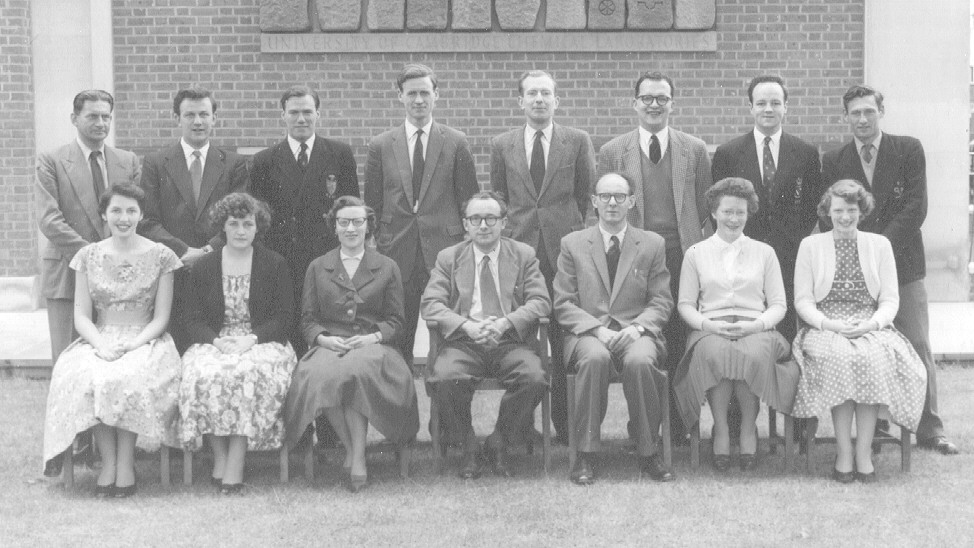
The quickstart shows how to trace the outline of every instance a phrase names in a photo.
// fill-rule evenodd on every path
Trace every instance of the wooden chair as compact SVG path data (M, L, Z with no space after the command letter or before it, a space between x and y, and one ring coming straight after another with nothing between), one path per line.
M899 424L900 438L895 437L886 431L877 432L872 443L874 449L886 444L891 444L900 446L901 466L901 471L905 473L910 472L912 455L912 442L911 438L912 432ZM807 453L806 468L808 472L813 472L813 460L816 441L822 443L836 443L835 437L816 438L815 433L817 429L817 419L807 419L806 424L806 449Z
M366 454L386 452L395 452L396 457L399 465L399 474L402 479L409 479L409 468L412 456L412 443L398 444L388 441L383 441L378 443L370 445L366 448ZM314 480L315 476L315 435L313 435L307 448L302 457L304 464L305 477L310 482Z
M444 459L447 449L445 441L441 439L439 409L438 403L434 392L435 388L434 383L427 381L426 385L428 394L431 399L431 412L430 427L435 466L438 473L442 473L444 465ZM542 409L543 466L545 474L549 472L551 457L551 423L550 416L551 412L550 385L545 391L541 401ZM535 342L535 350L540 358L546 377L550 379L550 354L548 346L548 331L549 317L544 317L539 320L538 336ZM429 352L425 371L428 379L433 363L439 352L439 347L442 342L442 336L439 331L437 321L426 321L430 336ZM507 390L497 379L488 378L480 380L475 386L475 390ZM528 454L533 454L533 443L529 440L527 444Z
M280 479L281 483L287 483L289 480L289 452L286 445L283 445L278 451L280 471ZM191 485L193 477L193 452L187 450L183 450L183 485ZM269 451L248 451L248 453L265 453ZM168 461L169 458L167 454L164 460ZM168 476L168 470L165 471L167 478ZM168 478L163 483L167 484ZM164 469L168 467L164 465Z
M768 442L770 454L776 454L778 445L784 445L786 469L790 469L794 453L794 417L784 413L784 432L783 436L777 433L777 411L769 406L768 411L769 433ZM696 470L700 464L700 421L697 421L690 429L690 447L691 467Z
M62 469L62 479L66 488L71 488L74 484L73 458L74 454L74 442L73 442L63 454ZM170 461L169 448L163 445L160 449L160 476L162 485L166 486L170 486Z

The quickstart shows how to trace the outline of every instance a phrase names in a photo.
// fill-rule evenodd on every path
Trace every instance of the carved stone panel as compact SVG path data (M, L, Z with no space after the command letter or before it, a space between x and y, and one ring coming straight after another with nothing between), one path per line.
M625 24L625 0L589 0L588 29L622 29Z
M475 30L486 31L491 29L491 0L453 0L452 7L452 28L455 30Z
M675 28L680 29L695 29L699 30L710 29L714 26L716 14L716 4L715 0L676 0L675 19Z
M578 30L585 29L587 20L586 22L585 0L548 0L545 25L546 29L571 30Z
M260 0L259 10L260 28L261 32L303 32L311 30L311 23L308 10L308 0Z
M401 30L404 28L405 14L405 0L370 0L368 5L367 16L367 25L370 30Z
M441 30L446 28L448 12L448 0L408 0L406 4L406 25L408 29L421 30Z
M527 30L534 29L541 3L541 0L495 0L495 8L500 26L504 30Z
M628 6L628 11L627 28L632 29L668 29L672 27L674 19L673 12L673 0L627 0Z
M360 0L315 0L316 4L320 28L325 31L355 31L360 28L361 20L361 4Z

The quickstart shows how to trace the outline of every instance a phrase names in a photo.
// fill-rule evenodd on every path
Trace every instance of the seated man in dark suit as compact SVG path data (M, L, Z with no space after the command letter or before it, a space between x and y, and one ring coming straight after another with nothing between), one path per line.
M422 317L437 322L445 341L434 361L429 381L436 384L435 395L440 405L441 419L452 443L464 445L464 456L459 475L465 479L476 479L481 473L481 452L472 426L470 408L475 380L496 376L507 388L501 402L495 431L485 443L484 451L496 474L507 477L514 475L506 456L507 444L533 422L533 412L543 396L547 383L540 359L530 346L538 320L550 314L551 304L535 252L530 246L501 236L506 224L507 205L497 193L481 192L473 196L464 206L464 225L470 238L439 252L421 303Z

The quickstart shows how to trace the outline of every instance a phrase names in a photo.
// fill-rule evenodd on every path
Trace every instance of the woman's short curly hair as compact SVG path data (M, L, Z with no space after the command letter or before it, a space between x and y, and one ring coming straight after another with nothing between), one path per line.
M375 213L373 209L365 204L363 200L356 196L351 196L345 195L336 199L330 211L325 215L325 219L332 232L337 233L337 228L336 224L337 214L342 209L350 207L362 207L365 211L367 220L366 225L367 229L366 238L376 235L377 226L377 222Z
M145 212L145 191L136 184L127 182L125 183L116 183L103 192L99 198L98 207L99 214L104 215L113 196L121 196L135 200L138 204L140 211Z
M829 187L823 195L817 207L817 213L822 218L828 218L832 200L833 197L841 198L848 204L857 204L860 210L861 217L865 217L873 211L875 204L874 196L858 181L851 179L844 179L836 182Z
M222 231L229 217L239 218L254 215L258 234L262 234L270 226L271 216L268 206L260 200L247 193L232 193L227 195L214 204L209 211L209 220L212 232L216 234Z
M747 179L736 177L728 177L719 181L709 188L705 193L706 200L711 213L715 213L720 204L721 199L726 196L734 197L746 200L748 213L750 215L754 215L759 209L759 198L755 191L752 183Z

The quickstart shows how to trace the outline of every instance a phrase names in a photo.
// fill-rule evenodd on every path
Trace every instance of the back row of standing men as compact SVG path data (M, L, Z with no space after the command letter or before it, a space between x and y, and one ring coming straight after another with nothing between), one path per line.
M490 186L509 199L507 235L535 248L550 295L562 237L584 226L594 182L605 173L618 172L633 185L634 203L628 214L629 224L663 236L672 295L677 294L684 251L713 232L703 194L716 181L733 175L751 180L760 197L760 211L747 222L745 234L772 246L779 257L788 297L788 315L777 327L790 342L794 337L793 273L799 242L815 228L817 202L829 184L845 177L863 182L875 194L877 206L859 228L885 235L893 244L899 280L900 308L894 325L909 339L925 363L929 378L926 402L917 435L919 444L950 455L958 451L945 437L936 402L936 371L929 345L924 253L920 229L927 211L924 149L916 139L881 133L883 96L871 87L853 85L843 98L843 109L854 138L842 148L826 153L821 165L817 148L782 130L789 94L784 82L777 76L754 77L747 90L754 129L718 147L712 164L704 141L668 126L677 90L671 78L658 72L644 73L635 81L633 105L639 127L606 143L599 151L598 164L588 133L553 122L559 102L555 80L546 71L526 71L518 81L518 101L527 123L491 140ZM72 325L73 274L67 265L79 248L106 236L95 198L113 182L139 182L148 195L143 234L170 247L188 267L221 243L219 235L211 239L205 212L225 194L247 190L270 205L274 215L264 243L287 259L293 276L296 302L300 302L304 274L310 261L338 245L324 218L337 196L360 194L355 159L348 144L316 135L320 98L310 87L289 88L280 99L287 139L256 154L249 174L243 156L210 145L218 103L209 91L196 88L180 90L173 101L173 117L182 132L180 142L148 155L140 166L134 153L105 146L114 110L111 94L93 89L75 97L71 119L77 130L78 140L39 157L36 200L40 228L51 244L44 252L43 289L47 302L54 359L75 336ZM438 252L465 237L460 205L478 190L475 165L464 133L433 121L439 86L431 68L411 63L400 72L395 84L406 115L404 123L375 137L369 145L363 196L378 218L378 251L397 261L404 283L405 321L398 345L411 364L420 300ZM558 439L568 440L564 361L559 330L552 330L552 413ZM668 347L667 368L672 371L683 354L686 328L674 311L664 331ZM300 357L306 347L297 325L290 339ZM181 351L189 345L177 322L170 329ZM188 273L177 275L176 311L187 293L177 289ZM687 435L677 424L672 435L679 442Z

